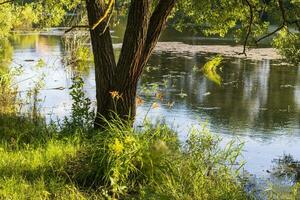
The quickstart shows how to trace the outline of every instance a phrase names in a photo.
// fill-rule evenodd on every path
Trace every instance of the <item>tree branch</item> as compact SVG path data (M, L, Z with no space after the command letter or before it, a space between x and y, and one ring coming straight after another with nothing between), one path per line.
M285 27L288 22L286 18L286 15L284 5L282 0L278 0L278 5L281 12L281 16L283 21L282 22L281 26L280 26L276 29L270 33L269 33L266 35L260 38L255 41L256 44L263 40L264 39L269 37L276 33Z
M0 6L6 4L6 3L10 3L14 1L15 0L6 0L8 1L0 2Z
M245 54L243 55L247 56L246 51L246 49L248 42L252 29L253 22L254 20L254 16L253 7L249 1L250 0L246 0L244 1L248 4L247 5L249 8L250 15L248 28L246 37L244 41L243 48L243 52L241 53L238 54Z
M285 27L285 24L282 24L282 25L278 27L278 28L264 36L255 41L255 43L258 43L263 40L271 36L279 31Z
M116 83L116 87L120 87L125 88L132 84L128 77L133 77L135 73L134 72L140 68L139 64L141 59L142 59L141 55L144 47L146 43L147 33L149 24L150 8L150 0L132 0L129 10L128 19L127 25L124 37L123 45L121 51L116 74L122 77L118 80L121 82Z
M145 65L149 59L153 51L153 50L157 43L159 39L161 33L165 27L166 25L167 19L171 13L177 1L178 0L160 0L153 13L150 19L147 34L145 45L141 54L141 57L139 65L141 67L134 73L136 73L135 77L139 77Z

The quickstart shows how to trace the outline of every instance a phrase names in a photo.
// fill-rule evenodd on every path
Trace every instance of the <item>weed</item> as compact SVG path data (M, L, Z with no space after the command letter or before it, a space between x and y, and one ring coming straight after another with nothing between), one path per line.
M66 118L64 121L65 121L65 126L68 126L72 128L81 128L86 130L92 127L95 115L94 111L91 107L91 100L88 98L86 96L83 89L84 85L84 80L83 82L82 78L77 76L72 79L73 83L70 89L71 89L70 95L71 95L73 101L72 106L72 111L70 119Z

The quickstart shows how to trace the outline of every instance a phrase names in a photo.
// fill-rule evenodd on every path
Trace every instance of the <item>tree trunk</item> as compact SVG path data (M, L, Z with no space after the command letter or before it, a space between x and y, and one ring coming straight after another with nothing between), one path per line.
M112 107L112 100L110 95L112 82L114 78L114 71L116 67L116 62L114 56L114 52L109 27L105 31L106 24L101 24L93 30L90 30L90 34L91 38L92 48L94 56L95 71L96 89L97 109L97 113L95 121L95 127L100 127L103 123L103 118L110 118L110 111ZM104 0L87 0L86 3L88 13L89 25L91 27L99 20L104 13Z
M119 60L117 64L115 60L110 32L109 28L105 29L107 22L104 22L95 29L90 31L94 57L95 66L96 82L97 112L97 116L95 122L95 128L103 125L103 117L108 120L116 114L122 119L134 119L136 112L136 107L135 103L137 86L138 81L143 70L159 38L160 34L164 28L168 17L177 0L159 0L153 13L150 11L152 0L132 0L130 5L126 29L122 48ZM104 15L105 5L104 0L86 0L90 28Z

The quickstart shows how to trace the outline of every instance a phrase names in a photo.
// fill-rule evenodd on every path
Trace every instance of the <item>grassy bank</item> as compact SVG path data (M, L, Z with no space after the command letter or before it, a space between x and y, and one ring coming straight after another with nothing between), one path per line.
M183 143L179 141L176 133L164 125L152 125L145 122L142 129L134 129L129 123L117 119L106 123L105 128L101 131L93 130L94 113L91 109L91 101L85 97L83 90L83 80L74 78L70 94L73 99L72 112L69 118L59 122L47 124L44 118L39 114L36 99L39 87L34 88L31 97L33 106L28 106L33 110L27 110L28 114L19 114L20 107L14 90L7 90L0 96L8 102L0 107L6 108L0 111L0 199L14 199L18 200L33 199L246 199L246 194L242 184L238 178L236 159L240 155L241 145L232 142L225 148L219 148L220 138L215 137L204 128L200 130L191 130L187 141Z
M119 120L107 123L106 129L100 132L64 125L59 128L55 125L47 125L42 118L34 119L27 116L0 116L0 199L245 199L246 195L242 185L236 177L235 170L236 159L240 151L240 146L232 143L225 149L219 148L219 139L209 134L207 130L192 130L189 135L189 139L183 144L179 143L177 136L173 131L162 125L147 125L141 130L135 130L128 124Z

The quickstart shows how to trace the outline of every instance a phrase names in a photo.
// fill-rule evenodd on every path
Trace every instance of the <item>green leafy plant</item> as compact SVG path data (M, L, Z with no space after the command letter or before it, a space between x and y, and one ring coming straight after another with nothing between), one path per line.
M42 68L46 66L47 65L45 61L44 60L40 58L37 63L36 66L38 68Z
M285 29L281 31L280 32L274 39L273 44L277 49L278 49L280 54L284 57L286 61L295 65L299 65L300 63L300 34L298 33L293 33L288 30L289 29Z
M70 93L71 96L73 101L72 106L72 110L70 120L66 119L65 121L68 125L72 127L76 127L80 128L87 129L91 128L93 125L93 121L95 116L95 112L94 111L91 107L91 103L92 104L90 99L86 97L83 87L84 87L84 82L82 78L77 76L77 77L72 78L73 83L71 87L70 88L71 92Z

